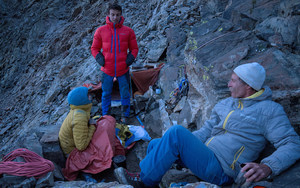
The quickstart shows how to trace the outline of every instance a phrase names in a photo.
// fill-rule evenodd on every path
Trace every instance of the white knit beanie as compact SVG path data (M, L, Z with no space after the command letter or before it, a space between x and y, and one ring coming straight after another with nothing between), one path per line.
M250 86L257 91L259 91L261 88L265 80L266 74L264 67L262 66L258 63L256 62L252 62L254 63L249 63L241 65L240 65L234 69L234 71L239 77L240 78Z

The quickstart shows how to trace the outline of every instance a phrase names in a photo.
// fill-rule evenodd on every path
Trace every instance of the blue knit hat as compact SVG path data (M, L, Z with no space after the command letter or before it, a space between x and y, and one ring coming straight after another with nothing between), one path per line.
M68 98L68 103L76 106L83 105L91 103L91 102L88 98L88 88L86 87L80 87L76 88L69 92L68 96L67 100Z

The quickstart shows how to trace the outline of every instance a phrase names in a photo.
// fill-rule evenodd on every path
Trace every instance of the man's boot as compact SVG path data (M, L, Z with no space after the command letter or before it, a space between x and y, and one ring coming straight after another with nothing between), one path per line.
M107 113L105 114L107 115L111 115L111 105L108 109Z
M128 118L130 117L126 117L125 114L125 113L128 107L128 105L122 105L121 108L121 123L127 125L128 125Z

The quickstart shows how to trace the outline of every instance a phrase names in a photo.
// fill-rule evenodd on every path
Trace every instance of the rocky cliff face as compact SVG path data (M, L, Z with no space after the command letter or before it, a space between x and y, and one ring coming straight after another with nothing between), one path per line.
M233 69L240 64L256 61L262 64L267 72L267 78L265 84L270 86L274 93L273 99L282 104L296 131L300 133L299 105L300 53L300 0L205 0L149 0L121 0L117 2L124 8L125 25L133 28L136 34L140 51L133 68L154 66L159 63L166 63L161 70L157 85L163 90L163 95L157 102L159 107L143 115L142 119L148 127L147 129L153 133L152 137L160 137L172 124L180 124L191 129L200 128L205 120L209 118L212 107L220 100L230 95L227 84ZM0 0L1 17L0 22L1 29L0 74L1 109L0 114L0 147L3 154L19 147L26 147L26 139L30 138L37 143L46 131L57 131L69 109L66 99L68 93L73 87L81 86L86 80L100 82L99 66L90 53L90 48L95 30L105 23L105 18L109 1L85 0L78 2L74 1L58 0L45 1L27 0L22 1L14 0L8 1ZM165 101L169 99L171 93L179 84L181 80L179 70L180 65L185 65L189 86L189 90L186 96L181 98L177 105L170 113L165 110Z

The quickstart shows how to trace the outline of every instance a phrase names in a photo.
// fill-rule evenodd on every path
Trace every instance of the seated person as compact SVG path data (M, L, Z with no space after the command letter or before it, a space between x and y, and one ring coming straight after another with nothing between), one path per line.
M96 122L94 119L90 119L90 112L92 107L92 103L88 98L88 88L84 87L78 87L71 91L68 95L68 102L70 105L71 110L65 119L61 127L59 134L60 145L63 151L65 156L68 156L74 148L77 148L80 152L86 149L96 129Z
M71 91L68 95L67 99L71 109L64 121L60 129L59 136L60 145L63 152L66 157L76 148L80 151L84 151L88 146L91 140L96 129L97 124L95 120L90 117L90 112L92 107L92 103L88 98L88 88L84 87L78 87ZM89 174L83 173L83 174L87 181L91 176ZM89 180L93 181L92 179Z
M228 86L231 93L231 97L225 99L216 104L211 114L211 118L205 122L202 128L192 133L181 125L174 125L164 134L162 138L153 140L149 143L146 156L140 163L141 173L131 173L120 167L115 170L115 175L119 182L123 184L129 184L135 187L154 187L158 185L164 175L170 168L174 162L182 165L188 168L197 176L204 181L223 186L233 183L234 179L240 171L245 172L244 176L247 182L256 182L264 178L276 176L296 162L300 157L300 141L299 136L294 130L290 123L288 118L281 105L272 101L272 90L267 86L263 85L266 73L264 68L259 64L255 62L241 65L235 68ZM275 146L276 150L273 154L263 159L259 164L254 162L266 145L268 140ZM240 164L245 164L241 169Z

